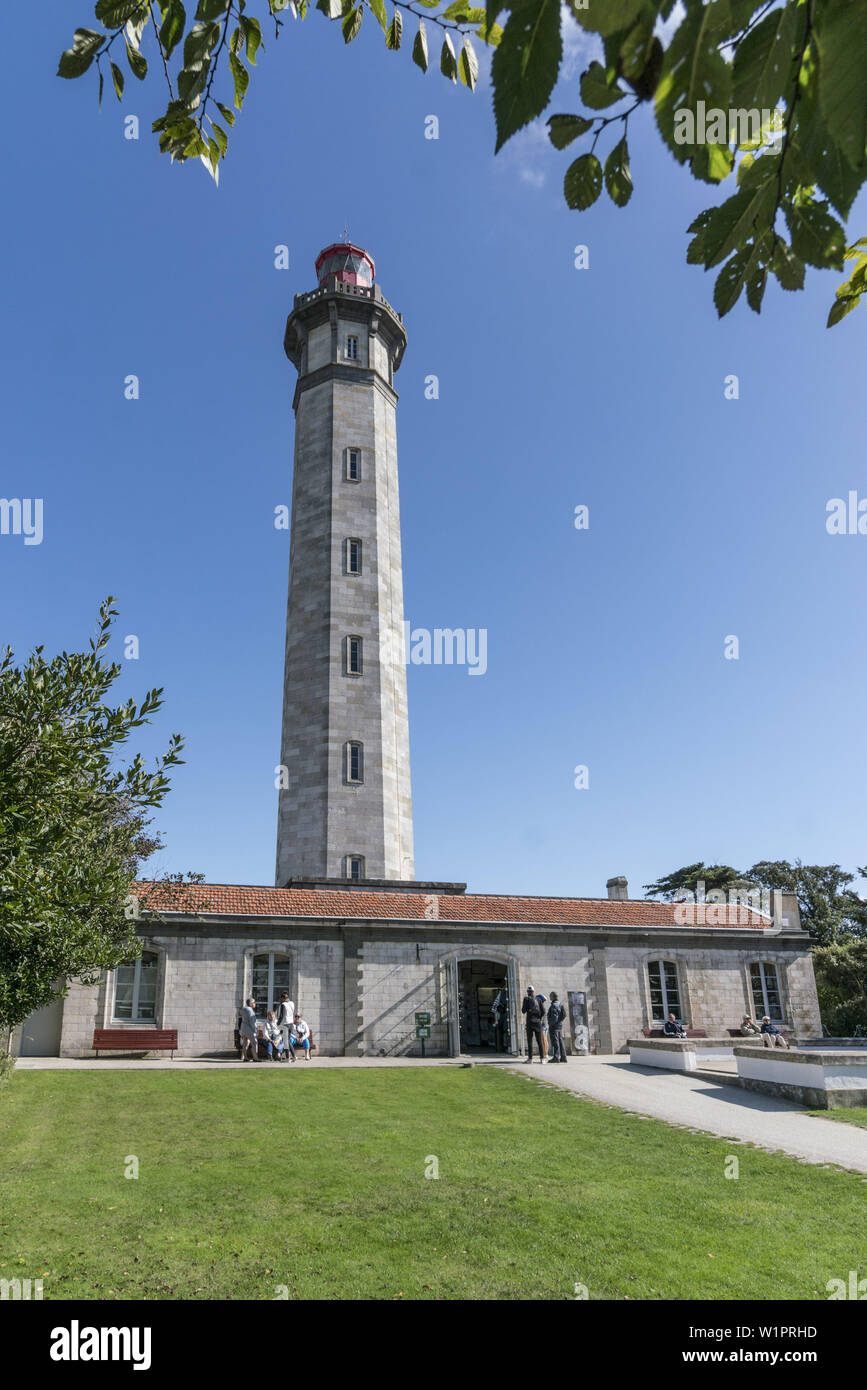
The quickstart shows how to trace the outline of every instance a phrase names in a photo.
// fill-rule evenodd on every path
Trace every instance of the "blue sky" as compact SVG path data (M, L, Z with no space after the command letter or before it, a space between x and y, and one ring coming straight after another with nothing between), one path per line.
M560 190L569 159L532 128L495 157L489 88L469 93L387 51L370 23L351 49L319 14L267 41L217 189L200 165L170 166L147 133L158 95L129 76L124 101L96 108L95 80L56 80L56 58L90 10L52 0L6 78L5 185L4 496L44 498L43 544L0 536L0 639L19 651L83 646L103 594L119 596L118 636L138 635L141 659L124 663L122 693L165 686L165 709L138 745L150 756L181 730L188 758L158 819L167 846L152 868L200 871L216 882L273 882L288 535L273 528L274 506L290 500L293 372L281 346L293 294L314 287L314 256L344 229L375 256L382 291L405 316L410 344L397 379L406 615L414 625L488 629L488 673L473 679L460 667L410 666L409 689L417 878L466 880L473 891L602 896L608 876L626 873L632 889L686 862L784 858L854 866L867 860L864 826L867 537L827 535L826 500L865 494L863 361L867 316L859 310L831 333L823 325L838 277L812 272L800 296L769 287L761 318L741 304L720 324L711 303L712 278L685 263L686 226L714 194L675 166L644 112L629 131L635 193L626 211L602 201L584 215L567 210ZM574 44L554 109L575 110L582 51ZM123 139L125 115L140 115L142 139ZM590 270L573 269L575 244L589 245ZM139 375L141 399L124 400L124 377ZM290 270L275 270L273 248L290 246ZM723 399L726 374L739 375L740 399ZM424 399L427 374L440 376L440 400ZM589 530L574 529L576 505L590 506ZM853 239L864 230L862 199L849 221ZM427 115L439 116L439 141L423 138ZM727 635L739 637L740 660L723 658ZM573 787L575 765L589 767L589 789Z

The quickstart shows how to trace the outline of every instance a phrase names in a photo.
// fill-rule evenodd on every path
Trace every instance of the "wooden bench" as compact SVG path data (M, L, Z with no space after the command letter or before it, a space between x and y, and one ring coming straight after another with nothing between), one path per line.
M98 1056L100 1050L139 1051L168 1050L173 1054L178 1045L178 1030L130 1029L104 1029L94 1030L92 1046Z
M641 1031L645 1038L663 1038L667 1036L662 1029L645 1029ZM691 1029L687 1028L685 1031L687 1038L708 1038L707 1030L702 1029Z

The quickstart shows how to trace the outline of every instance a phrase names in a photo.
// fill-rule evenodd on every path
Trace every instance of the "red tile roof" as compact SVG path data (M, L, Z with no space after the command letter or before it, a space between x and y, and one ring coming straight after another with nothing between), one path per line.
M180 889L147 883L137 884L142 909L200 915L230 915L375 920L428 920L482 922L502 922L562 925L665 927L684 925L674 914L678 904L660 901L452 894L434 895L380 891L282 888L262 886L210 884L185 885ZM767 918L743 908L732 916L741 920L706 923L710 925L771 926ZM685 925L693 925L688 916Z

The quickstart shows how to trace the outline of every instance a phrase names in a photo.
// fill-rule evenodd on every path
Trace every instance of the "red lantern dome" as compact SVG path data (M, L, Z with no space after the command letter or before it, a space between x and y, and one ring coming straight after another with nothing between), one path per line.
M375 266L371 257L361 248L346 242L331 245L322 250L316 260L316 272L320 286L324 285L328 277L335 275L338 281L368 287L372 285L375 274Z

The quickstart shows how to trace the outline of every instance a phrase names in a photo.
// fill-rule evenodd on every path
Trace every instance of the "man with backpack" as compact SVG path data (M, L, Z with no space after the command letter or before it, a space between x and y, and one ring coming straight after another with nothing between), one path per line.
M542 1025L544 1014L544 1005L539 1002L532 986L528 986L525 997L522 1003L522 1012L525 1016L528 1054L526 1061L530 1064L533 1060L533 1039L535 1038L539 1054L540 1063L543 1062L542 1031Z
M560 1062L565 1063L567 1059L563 1039L563 1024L566 1014L565 1006L559 1001L557 993L552 990L548 1010L548 1023L551 1055L548 1060L552 1063Z

